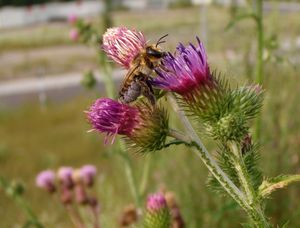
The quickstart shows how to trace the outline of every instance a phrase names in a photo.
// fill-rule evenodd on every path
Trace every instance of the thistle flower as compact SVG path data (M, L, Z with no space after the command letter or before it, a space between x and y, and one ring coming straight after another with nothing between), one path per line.
M44 189L50 193L52 193L56 191L55 180L55 173L51 170L46 170L39 173L36 178L36 185L39 187Z
M144 36L141 32L134 30L127 29L126 27L117 27L108 29L103 36L103 43L102 47L109 57L117 63L126 68L129 68L131 62L146 45L146 40Z
M169 228L171 224L171 219L169 209L168 209L166 200L163 194L159 193L155 193L157 194L150 195L148 198L146 208L147 209L145 217L145 227L149 227L164 228Z
M97 170L95 166L91 165L84 165L84 166L80 168L80 171L82 178L83 183L87 186L90 187L93 185L95 176L96 176Z
M209 67L207 60L206 52L203 45L197 36L198 46L197 48L192 44L186 47L180 43L177 47L177 52L173 55L169 53L164 59L163 62L164 65L167 70L163 71L161 70L157 70L158 76L154 81L154 84L162 88L163 89L177 93L183 96L188 96L201 86L211 83L213 80Z
M72 41L77 41L79 38L79 31L75 28L74 28L70 30L69 37Z
M90 108L87 114L88 119L94 130L101 132L113 137L112 142L113 142L116 134L124 135L125 137L132 147L136 148L140 152L144 152L153 151L161 148L165 141L168 131L168 119L165 110L157 106L153 107L146 103L141 102L134 106L130 106L126 104L122 104L109 98L102 98L97 100Z
M63 187L70 189L72 189L74 185L72 178L73 170L73 168L71 167L60 167L57 173L58 180L59 180Z
M78 19L78 18L76 14L70 14L68 17L68 21L70 24L74 24Z

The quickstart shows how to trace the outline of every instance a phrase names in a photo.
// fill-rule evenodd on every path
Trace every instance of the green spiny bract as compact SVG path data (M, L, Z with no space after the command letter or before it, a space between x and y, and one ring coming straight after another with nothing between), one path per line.
M231 89L227 81L219 76L212 76L213 80L207 82L183 97L178 95L177 98L180 102L182 107L184 107L191 116L196 118L202 122L208 134L213 138L224 142L232 140L239 141L246 135L249 129L248 123L251 118L252 120L260 110L263 101L262 94L262 90L257 86L253 86L243 87L235 89Z
M153 212L147 211L147 212L145 216L145 222L144 227L147 228L170 228L171 226L171 218L170 213L168 208L163 208L158 211Z
M134 131L129 137L125 137L125 140L131 149L133 148L136 152L145 153L154 151L159 150L164 146L169 130L169 126L168 115L167 111L159 105L152 106L145 102L141 102L135 106L139 109L140 116L139 114L139 124Z

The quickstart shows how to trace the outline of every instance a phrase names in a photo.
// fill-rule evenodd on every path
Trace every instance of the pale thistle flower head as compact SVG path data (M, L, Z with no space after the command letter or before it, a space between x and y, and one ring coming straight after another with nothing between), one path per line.
M60 167L58 170L57 175L58 179L63 187L70 189L72 189L74 184L72 179L73 169L72 167Z
M36 178L36 185L39 187L44 189L50 193L52 193L56 191L55 180L55 173L51 170L46 170L39 173Z
M72 28L69 33L69 36L72 41L77 41L79 38L79 33L78 29L74 28Z
M70 24L74 24L78 19L77 15L73 13L68 16L68 21Z
M152 106L147 103L141 102L138 103L134 106L130 106L126 104L123 104L108 98L100 98L90 108L87 114L88 119L94 130L101 132L113 137L112 143L116 134L127 136L124 138L129 142L131 146L135 148L140 152L144 152L153 151L161 148L165 142L168 132L168 117L165 110L157 106Z
M80 168L80 171L82 178L83 183L87 186L90 187L93 185L95 176L96 176L97 172L97 170L95 166L93 165L85 165Z
M103 42L102 49L107 53L108 57L115 61L117 63L126 68L129 68L132 61L140 52L140 51L146 47L146 40L142 32L137 31L133 29L129 29L125 27L115 27L107 29L107 30L103 36Z

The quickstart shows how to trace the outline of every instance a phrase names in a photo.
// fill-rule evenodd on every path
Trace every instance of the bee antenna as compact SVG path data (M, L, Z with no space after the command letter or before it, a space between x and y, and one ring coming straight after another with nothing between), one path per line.
M163 40L164 38L168 36L168 34L165 35L159 38L156 44L156 47L160 44L167 42Z

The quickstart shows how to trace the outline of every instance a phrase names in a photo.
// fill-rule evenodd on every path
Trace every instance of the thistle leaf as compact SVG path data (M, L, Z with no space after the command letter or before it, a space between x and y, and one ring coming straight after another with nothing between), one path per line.
M267 198L270 194L278 189L284 188L293 183L300 181L300 176L299 174L297 175L282 175L272 178L267 179L263 181L261 185L259 187L259 196L262 198Z

